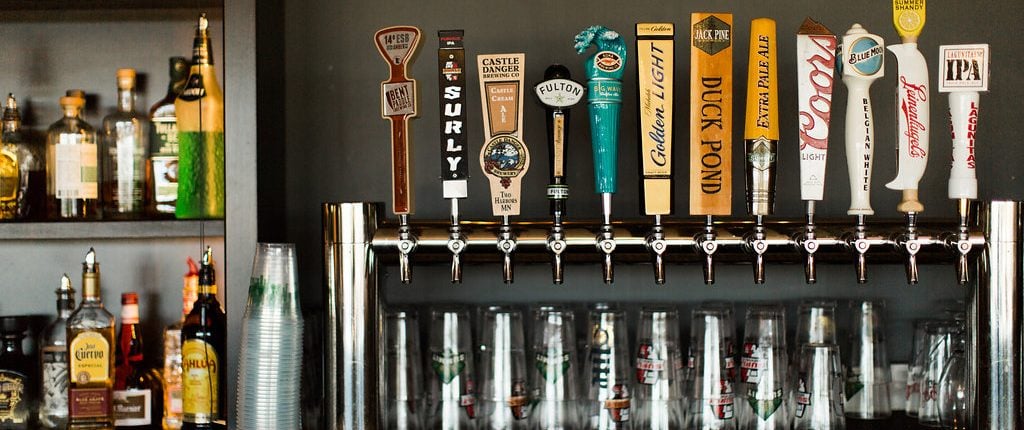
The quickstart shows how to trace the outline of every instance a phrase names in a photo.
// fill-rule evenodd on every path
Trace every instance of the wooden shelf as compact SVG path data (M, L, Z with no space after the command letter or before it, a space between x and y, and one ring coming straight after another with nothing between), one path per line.
M0 240L63 240L86 239L136 239L159 238L179 238L198 237L202 234L208 237L223 237L225 232L225 224L223 220L159 220L157 221L107 221L85 222L42 222L20 223L0 223Z
M203 8L223 8L224 0L88 0L79 1L69 0L0 0L0 10L9 11L45 11L68 10L108 10L131 9L180 9Z

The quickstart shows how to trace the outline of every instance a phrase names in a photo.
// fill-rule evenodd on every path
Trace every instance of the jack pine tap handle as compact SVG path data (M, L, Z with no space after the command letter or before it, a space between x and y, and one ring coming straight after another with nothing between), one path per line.
M918 49L917 40L925 22L925 0L910 2L899 0L893 0L893 23L901 37L902 44L891 45L886 48L896 56L898 67L896 109L897 125L897 150L898 172L897 177L885 186L890 189L902 191L902 199L897 208L901 213L920 213L924 208L918 198L919 182L925 171L929 149L930 125L929 93L930 87L927 61Z
M389 66L389 78L381 83L381 95L382 117L389 120L391 124L392 173L393 185L393 212L397 215L412 214L411 177L409 155L408 119L417 116L417 94L416 81L407 77L407 67L415 53L421 34L419 28L408 26L393 26L376 31L374 39L379 52Z
M859 24L854 24L842 38L841 53L841 67L843 80L848 90L845 135L845 142L851 190L851 203L848 215L873 215L870 199L872 164L875 141L871 103L869 90L872 83L884 75L884 43L880 37L869 33Z
M731 215L732 173L732 104L733 99L732 70L732 54L733 18L731 14L715 13L692 13L691 18L690 65L690 111L689 137L690 181L689 206L691 215Z

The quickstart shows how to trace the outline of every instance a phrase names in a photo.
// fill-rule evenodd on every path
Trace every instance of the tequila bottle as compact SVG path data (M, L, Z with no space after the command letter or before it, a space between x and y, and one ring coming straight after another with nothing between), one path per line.
M42 426L49 429L62 429L67 426L68 418L68 389L70 381L67 336L68 319L75 308L74 291L70 279L65 273L61 279L59 288L55 292L57 296L57 319L50 324L45 330L41 350L41 372L42 376L41 397L41 403L39 413L39 421Z
M108 427L113 425L112 407L113 403L112 392L114 377L114 338L115 326L114 317L104 308L100 293L99 267L94 250L90 249L83 264L83 277L82 281L83 297L82 304L69 316L67 337L69 342L68 348L70 365L69 382L69 429Z
M175 212L178 183L178 140L177 119L174 102L184 87L189 73L189 62L183 57L171 57L169 61L170 81L166 96L150 108L149 117L152 124L150 142L150 156L148 168L148 192L149 211L152 216L173 216Z
M127 219L140 217L144 211L145 166L148 159L150 130L149 122L145 115L135 111L135 99L136 73L134 69L117 69L117 111L103 119L103 137L100 150L102 162L101 170L104 217Z
M48 214L51 219L66 220L71 219L90 220L99 218L98 167L96 133L93 127L80 117L85 104L84 93L72 90L69 95L61 98L60 103L64 116L50 127L47 134L47 152L46 157Z

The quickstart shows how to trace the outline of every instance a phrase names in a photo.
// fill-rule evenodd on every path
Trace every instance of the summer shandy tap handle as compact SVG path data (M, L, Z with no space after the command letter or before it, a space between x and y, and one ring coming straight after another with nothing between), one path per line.
M929 92L930 88L927 62L918 48L917 39L922 30L925 19L925 1L909 2L893 0L893 21L903 43L886 47L895 55L898 64L896 109L897 125L897 147L898 173L896 178L885 186L890 189L902 191L902 199L897 208L901 213L920 213L924 208L918 198L918 186L926 167L929 148L930 126Z
M869 33L859 24L854 24L843 37L841 56L841 62L843 81L848 90L845 135L845 142L851 190L851 203L848 215L872 215L873 211L870 204L870 192L873 155L875 143L871 102L869 91L872 83L884 75L884 43L880 37Z

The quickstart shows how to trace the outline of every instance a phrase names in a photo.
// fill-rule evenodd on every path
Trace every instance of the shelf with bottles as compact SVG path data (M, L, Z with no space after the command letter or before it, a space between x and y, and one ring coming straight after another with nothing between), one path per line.
M203 8L223 8L224 0L198 0L184 1L176 0L172 1L158 0L93 0L79 1L57 0L0 0L0 9L7 11L28 11L103 10L168 9Z
M0 223L0 240L49 240L72 239L130 239L208 237L223 237L225 233L225 220L152 220L150 221L106 221L84 222L50 222Z

